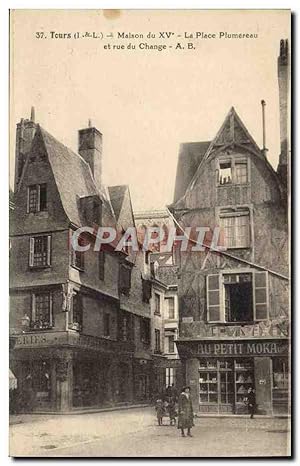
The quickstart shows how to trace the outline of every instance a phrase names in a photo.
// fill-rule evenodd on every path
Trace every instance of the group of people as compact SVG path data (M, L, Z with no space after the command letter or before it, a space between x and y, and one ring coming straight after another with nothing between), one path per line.
M173 386L167 388L166 392L163 396L156 400L155 410L156 410L158 425L163 425L163 416L168 416L170 421L170 425L176 425L176 417L178 417L178 429L180 429L182 437L186 437L185 430L187 430L187 436L192 437L191 429L194 424L193 420L194 416L192 401L190 393L190 386L183 387L179 396L178 395L176 390Z
M155 407L158 421L158 425L163 425L163 417L168 416L170 421L170 425L176 425L176 417L178 417L178 422L177 427L180 429L182 438L187 436L192 437L191 430L194 425L194 414L191 396L191 390L189 386L183 387L179 396L178 395L173 385L172 387L168 387L164 395L157 399ZM244 401L248 408L251 420L253 419L257 405L256 406L255 390L251 387L250 387Z

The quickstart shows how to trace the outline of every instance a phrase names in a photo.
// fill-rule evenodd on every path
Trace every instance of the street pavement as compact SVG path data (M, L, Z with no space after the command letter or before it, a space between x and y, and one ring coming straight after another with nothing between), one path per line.
M290 421L286 419L258 417L251 420L247 417L226 417L222 418L202 417L195 419L195 426L192 430L193 437L182 438L176 426L170 426L168 420L164 418L164 426L157 426L154 408L138 408L119 411L71 415L24 415L11 417L10 434L10 456L53 457L195 457L221 457L290 456Z

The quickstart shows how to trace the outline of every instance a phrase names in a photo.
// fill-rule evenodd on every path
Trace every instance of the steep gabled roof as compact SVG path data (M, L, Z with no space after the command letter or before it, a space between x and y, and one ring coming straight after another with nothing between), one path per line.
M203 141L201 142L194 142L182 143L180 146L177 168L176 179L175 184L174 203L183 196L201 161L210 145L210 141Z
M184 143L180 147L179 158L178 162L176 179L174 200L172 205L176 205L177 208L184 208L184 197L187 191L192 188L201 171L203 163L212 155L223 146L237 145L249 150L262 160L280 185L276 172L266 158L238 115L234 107L231 107L222 125L214 139L210 142L193 143L196 148L199 143L199 154L202 147L204 152L196 159L189 156L189 147L183 151Z
M38 138L42 138L49 161L64 210L70 222L78 226L83 226L82 222L84 217L81 212L79 198L90 196L99 196L102 202L102 218L104 226L111 226L115 225L115 219L108 199L105 197L104 192L99 192L95 184L90 167L84 159L60 142L49 133L38 125L36 133L34 138L33 145Z

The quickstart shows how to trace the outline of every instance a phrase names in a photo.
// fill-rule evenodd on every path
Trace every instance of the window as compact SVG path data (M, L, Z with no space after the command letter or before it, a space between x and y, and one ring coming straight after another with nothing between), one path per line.
M74 330L78 330L78 331L82 330L83 312L82 300L82 296L78 293L76 291L73 296L72 305L72 312L70 318L70 327Z
M39 329L50 328L53 326L52 311L52 295L48 291L43 293L36 293L32 295L32 309L31 324L31 328L35 329Z
M85 270L84 269L84 262L85 264L84 257L84 251L79 251L74 249L72 243L71 244L71 265L81 271ZM79 247L80 246L84 246L85 243L83 238L79 237L78 240Z
M171 367L167 367L166 370L166 387L168 387L176 384L175 373L175 368Z
M126 312L123 312L119 317L119 339L123 341L129 341L133 339L132 315Z
M140 337L142 342L147 346L149 346L150 342L150 320L146 318L141 317L140 320Z
M242 322L268 320L268 287L267 272L250 271L247 273L228 273L209 275L207 278L207 299L208 321L213 322Z
M29 266L31 267L43 267L50 266L51 258L51 235L46 235L44 236L38 236L30 238L30 243Z
M246 184L248 180L247 177L247 163L246 161L244 162L236 162L235 165L235 180L236 184Z
M104 251L100 251L99 254L98 264L99 268L99 279L103 281L104 280L105 272L105 255Z
M175 337L174 335L170 335L166 338L168 338L168 353L175 353L175 343L174 341Z
M109 313L105 313L104 316L104 336L109 337L110 335L110 315Z
M223 161L225 162L220 162L219 167L219 184L221 185L228 184L232 183L232 162L230 161L227 162Z
M252 290L252 274L228 274L223 276L225 295L225 322L234 322L253 321L253 313Z
M142 301L146 303L149 303L151 296L151 290L152 288L151 281L142 278Z
M228 248L246 248L250 247L250 219L249 210L222 210L220 213L220 225L221 231L224 236L224 246Z
M156 353L160 353L161 352L160 335L160 330L156 329L155 330L155 351Z
M155 304L155 308L154 312L156 315L160 315L161 314L160 307L160 295L157 293L154 294Z
M39 184L35 185L32 185L28 187L27 202L27 212L30 213L34 213L47 210L47 185L45 184Z
M175 302L174 297L167 297L169 298L165 298L166 308L167 315L166 316L167 319L171 319L171 320L175 319Z
M120 264L119 273L119 292L125 295L129 295L130 290L131 286L131 267L123 264Z
M248 184L248 164L247 159L243 158L236 158L232 157L232 158L221 160L219 160L218 171L217 169L218 177L218 185L241 184Z

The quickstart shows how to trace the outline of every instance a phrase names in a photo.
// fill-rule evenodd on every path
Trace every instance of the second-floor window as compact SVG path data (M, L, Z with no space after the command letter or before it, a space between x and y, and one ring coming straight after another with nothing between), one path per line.
M250 217L249 210L245 209L238 209L234 210L226 209L220 211L220 223L221 235L223 235L224 241L224 246L228 248L250 248Z
M160 295L157 293L154 294L155 304L155 308L154 312L156 315L160 315L161 314L160 301Z
M207 317L209 322L223 322L234 323L258 321L268 319L268 304L269 300L268 293L268 275L266 271L250 271L247 273L226 273L207 275L207 305L208 315Z
M34 293L32 296L32 307L31 324L31 328L36 329L45 329L53 327L52 304L52 296L50 292L43 292L41 293Z
M160 334L160 330L159 329L155 329L155 352L159 353L161 350Z
M165 318L167 319L171 319L171 320L175 319L175 301L174 297L167 297L166 299L165 297L166 310L166 314Z
M28 187L27 198L27 212L30 213L34 213L47 210L47 185L45 184L35 184L37 185L32 185Z
M29 262L29 266L33 268L36 267L46 267L51 265L51 235L44 235L42 236L35 236L30 238L30 247Z

